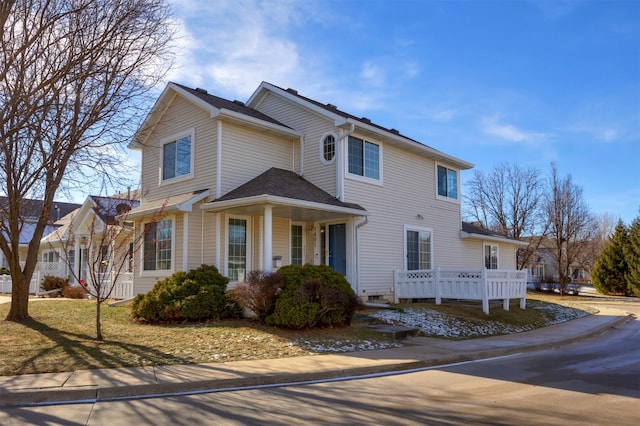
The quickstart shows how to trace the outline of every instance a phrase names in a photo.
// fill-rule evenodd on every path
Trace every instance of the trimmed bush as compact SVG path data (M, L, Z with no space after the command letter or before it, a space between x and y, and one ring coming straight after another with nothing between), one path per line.
M265 323L266 318L274 311L277 298L284 284L282 277L277 273L256 270L249 272L245 281L237 284L232 288L227 291L227 295L242 307L247 309L253 312L261 323Z
M1 268L0 269L0 275L10 275L10 271L7 269L3 267Z
M42 280L41 287L45 291L49 291L58 289L62 290L65 287L69 286L69 278L65 278L54 276L49 275L45 275Z
M224 294L229 280L217 271L216 267L208 265L202 265L197 269L186 272L176 272L172 276L157 282L151 291L144 295L137 295L134 299L132 305L132 315L135 319L152 322L191 321L217 320L225 318L238 317L241 311L240 307Z
M80 286L65 285L62 289L62 296L66 298L77 299L82 299L88 294L84 287Z
M321 326L336 326L349 325L358 304L356 296L350 285L344 276L332 270L328 265L307 265L302 266L298 265L290 265L280 268L278 272L284 281L284 287L276 302L274 312L266 318L266 323L271 325L299 329Z

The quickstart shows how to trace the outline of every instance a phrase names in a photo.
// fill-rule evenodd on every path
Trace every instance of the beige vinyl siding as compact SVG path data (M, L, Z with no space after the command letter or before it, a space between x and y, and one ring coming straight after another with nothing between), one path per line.
M438 200L435 196L435 161L409 153L394 146L368 138L363 138L372 142L379 143L382 150L383 173L382 186L345 178L345 201L361 204L370 214L368 223L360 229L360 289L371 295L388 293L393 286L393 270L405 268L404 225L431 229L433 245L433 267L463 267L468 266L460 256L463 247L459 237L461 224L459 204Z
M289 170L293 170L294 158L294 146L300 142L294 138L288 139L271 135L224 122L222 126L222 181L221 185L222 195L254 178L270 168L275 167Z
M327 132L334 131L338 135L332 121L297 105L277 95L269 93L261 102L256 109L299 131L304 134L304 177L314 184L330 194L336 194L336 163L324 164L320 158L320 138Z
M290 222L288 218L275 218L274 216L272 228L273 233L272 248L272 256L281 256L283 266L289 264L290 257L289 254Z
M145 199L149 201L198 190L215 188L216 164L216 145L217 131L216 122L210 118L208 113L201 108L189 102L182 97L176 96L164 114L161 120L149 137L142 153L142 191ZM176 182L160 185L160 173L162 157L162 149L161 144L164 139L190 130L194 129L194 137L192 141L192 148L194 157L193 168L194 177Z
M199 212L202 216L202 231L201 235L194 237L198 240L202 242L202 251L201 255L202 263L209 265L213 265L217 267L219 271L222 271L222 257L220 257L220 263L216 264L216 249L217 251L216 243L217 239L216 235L217 229L217 219L220 214L219 213ZM224 225L222 221L220 227Z

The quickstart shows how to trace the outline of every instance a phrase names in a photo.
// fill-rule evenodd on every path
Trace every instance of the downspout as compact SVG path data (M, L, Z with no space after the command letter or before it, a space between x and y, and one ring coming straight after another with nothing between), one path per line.
M301 135L299 139L300 139L300 155L299 176L303 177L304 173L304 135Z
M355 124L350 123L350 129L346 132L340 131L340 135L338 139L338 143L336 165L336 198L341 201L344 201L344 147L343 140L352 134L355 130Z
M360 295L360 243L359 232L360 228L368 223L368 216L364 216L364 220L356 225L356 271L357 280L356 281L356 295L359 299Z
M217 141L216 164L216 188L215 199L222 197L222 181L221 183L222 177L222 121L218 118L217 127Z

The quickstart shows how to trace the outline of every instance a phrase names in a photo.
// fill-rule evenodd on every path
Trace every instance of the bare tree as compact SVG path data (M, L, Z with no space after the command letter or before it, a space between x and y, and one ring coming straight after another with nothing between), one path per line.
M491 172L485 173L476 170L473 177L467 184L468 189L465 197L466 207L466 215L481 223L483 227L494 230L514 239L521 239L526 236L543 235L546 231L545 226L546 222L542 214L542 205L544 182L538 170L533 168L523 168L515 164L502 163L495 166ZM527 248L519 250L518 257L518 269L522 269L527 263L539 244L541 238L529 239L530 243Z
M13 283L11 307L6 320L20 321L28 318L28 295L29 283L36 267L40 242L57 192L74 183L86 185L85 175L110 180L122 175L117 154L134 132L151 90L164 76L172 58L170 10L165 0L9 0L0 2L0 50L3 56L0 65L0 193L4 192L9 200L8 206L0 207L0 247L8 262ZM43 200L42 208L33 226L26 259L19 258L19 239L24 225L20 216L21 205L27 198Z
M74 281L81 284L86 292L96 301L96 340L103 341L103 336L101 326L101 309L103 302L111 298L114 291L124 274L132 272L135 258L133 254L140 250L145 241L145 232L135 233L134 223L128 220L128 213L137 203L129 198L117 197L92 197L95 203L94 214L87 224L75 223L75 217L69 228L69 235L56 235L57 240L63 242L63 249L60 256L66 264ZM74 245L77 240L82 240L86 247L85 262L86 268L79 264L80 269L76 268L74 264L79 253L75 252ZM160 221L164 213L164 205L154 216L150 223L154 225ZM145 255L155 255L155 253L145 252ZM86 275L79 273L84 268Z
M587 250L593 236L594 220L583 198L582 188L574 184L570 174L562 180L558 175L557 165L552 162L549 183L550 188L545 198L544 208L549 221L549 237L553 244L553 257L558 267L560 294L564 294L567 284L571 281L570 268L577 263Z

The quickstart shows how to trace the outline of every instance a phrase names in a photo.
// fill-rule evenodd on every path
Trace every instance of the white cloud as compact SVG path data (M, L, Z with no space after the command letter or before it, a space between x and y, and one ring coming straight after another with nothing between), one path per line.
M523 142L530 145L535 146L539 144L542 141L549 138L549 135L541 132L535 132L523 130L511 124L502 122L497 116L483 118L482 122L483 132L488 135L493 136L512 142Z

